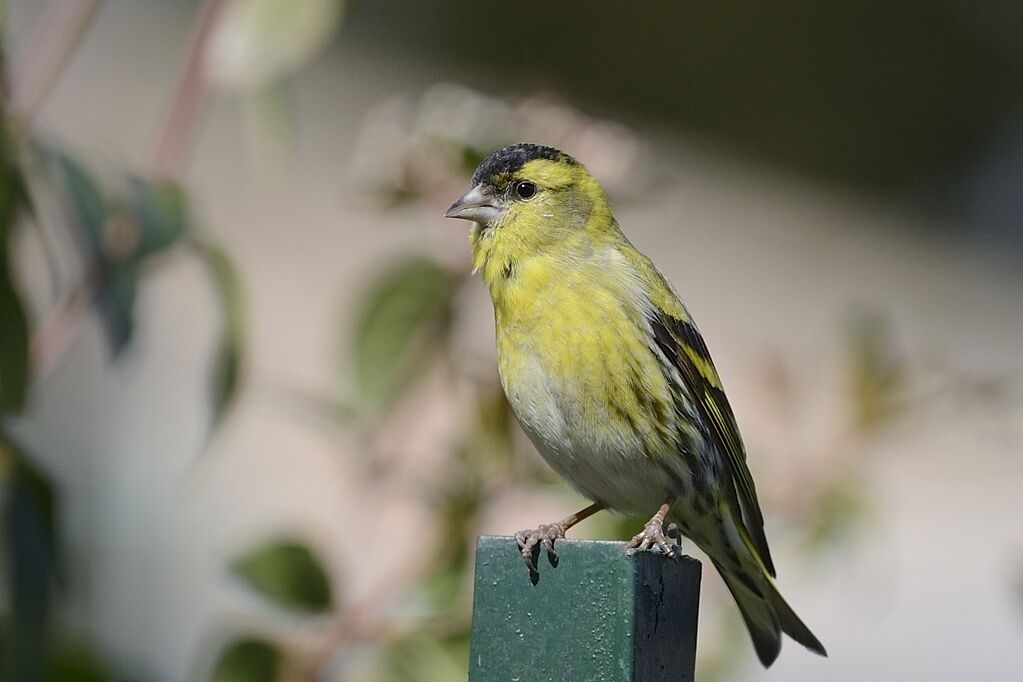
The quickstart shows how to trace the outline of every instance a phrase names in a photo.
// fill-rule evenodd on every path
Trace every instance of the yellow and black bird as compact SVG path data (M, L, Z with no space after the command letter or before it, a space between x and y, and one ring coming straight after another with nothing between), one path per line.
M775 572L764 530L764 522L735 419L702 336L675 291L650 260L634 248L621 231L603 188L579 162L556 148L519 143L494 152L478 166L468 191L445 212L447 217L470 220L473 264L489 289L495 312L499 368L502 386L521 425L548 464L594 504L560 521L516 534L523 556L531 569L541 545L553 554L555 542L572 526L601 509L652 517L629 546L641 549L656 547L673 556L665 524L671 521L710 556L739 607L761 662L768 667L780 652L782 631L821 656L826 649L782 598L773 581Z

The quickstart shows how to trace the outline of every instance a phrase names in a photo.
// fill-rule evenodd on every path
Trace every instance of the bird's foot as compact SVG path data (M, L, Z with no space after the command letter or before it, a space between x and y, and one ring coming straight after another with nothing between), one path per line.
M519 531L515 534L515 538L527 567L532 574L537 572L536 556L541 546L546 550L548 557L552 564L556 564L558 556L554 546L555 541L566 537L566 529L563 523L558 522L550 524L542 524L538 528Z
M680 552L669 544L668 538L673 538L677 540L679 549L681 545L681 532L677 524L664 525L662 517L656 516L645 524L643 531L632 538L628 545L629 549L648 550L656 546L669 558L678 560Z

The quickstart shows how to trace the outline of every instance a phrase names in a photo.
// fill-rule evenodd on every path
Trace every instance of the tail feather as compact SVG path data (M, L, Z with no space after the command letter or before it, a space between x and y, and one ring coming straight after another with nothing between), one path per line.
M781 647L781 624L777 615L769 603L759 594L753 591L747 581L724 569L715 562L719 572L730 591L738 607L750 636L759 659L764 667L769 667L778 657Z
M827 657L827 652L822 644L785 601L771 580L766 580L766 596L779 619L782 630L797 642L820 656Z
M781 648L781 632L785 633L804 646L822 656L827 656L824 647L784 600L766 573L755 578L732 571L714 562L734 598L749 632L759 659L766 668L776 660Z

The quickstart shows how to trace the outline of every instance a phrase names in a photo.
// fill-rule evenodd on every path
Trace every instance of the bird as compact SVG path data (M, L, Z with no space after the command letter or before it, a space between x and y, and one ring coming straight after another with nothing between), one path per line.
M472 221L469 235L473 268L489 290L494 310L499 377L510 407L527 436L550 467L593 504L561 520L516 533L516 541L529 570L536 572L535 556L544 548L555 560L555 543L575 524L603 509L650 519L628 545L634 550L658 549L671 558L678 555L668 540L680 533L700 547L715 566L738 606L761 664L768 668L779 656L783 632L816 654L827 656L825 648L782 597L775 584L776 573L764 529L764 521L736 421L702 335L669 281L622 233L605 190L580 161L553 147L519 142L493 152L477 166L467 191L445 212L445 217Z

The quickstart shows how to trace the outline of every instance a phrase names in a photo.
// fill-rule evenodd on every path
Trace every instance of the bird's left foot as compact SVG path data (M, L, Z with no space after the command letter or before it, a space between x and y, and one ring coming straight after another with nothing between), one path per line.
M677 560L679 555L675 548L669 544L668 539L675 538L681 546L681 532L676 524L664 525L662 517L656 516L645 524L643 531L633 537L628 546L630 549L643 550L649 550L656 546L669 558Z

